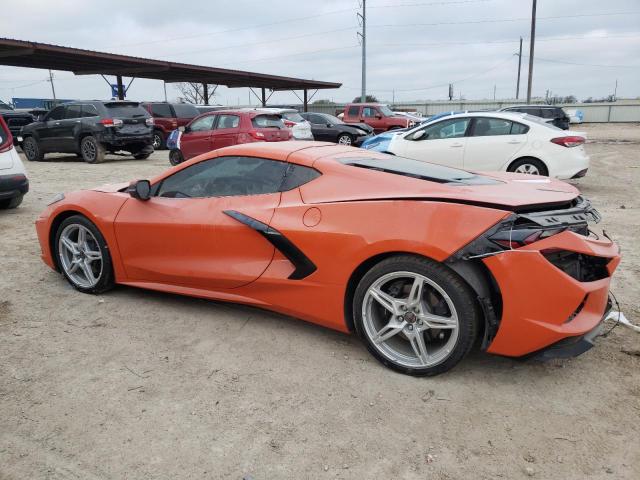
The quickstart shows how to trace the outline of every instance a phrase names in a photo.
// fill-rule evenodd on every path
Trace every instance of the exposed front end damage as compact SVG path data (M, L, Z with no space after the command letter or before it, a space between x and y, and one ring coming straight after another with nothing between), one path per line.
M525 209L511 215L448 259L450 266L463 275L475 290L485 315L485 329L482 348L492 353L516 357L547 350L540 358L581 354L590 347L609 308L609 287L611 277L620 260L619 247L604 233L601 239L589 230L589 222L599 222L600 216L586 199L578 196L570 205L551 210ZM486 286L481 288L476 287L478 275L484 275ZM476 280L469 280L471 271L475 272Z

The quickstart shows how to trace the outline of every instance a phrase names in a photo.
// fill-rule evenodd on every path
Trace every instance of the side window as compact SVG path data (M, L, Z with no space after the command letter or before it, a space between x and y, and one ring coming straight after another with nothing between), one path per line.
M476 118L473 130L473 137L486 136L510 135L512 122L508 120L492 118Z
M65 114L65 108L64 106L60 106L55 108L47 115L46 119L47 121L52 120L60 120L64 118Z
M541 109L542 113L542 118L548 119L552 119L557 117L557 113L556 113L555 109L551 108L543 108L545 109Z
M510 134L514 135L525 134L529 131L529 127L523 124L512 122L512 124Z
M238 128L240 122L240 118L236 115L219 114L218 117L218 121L215 129L231 129Z
M376 108L372 107L364 107L363 110L363 117L368 118L374 118L377 114L378 113Z
M99 116L99 114L95 106L90 104L83 104L82 107L82 116L85 117L90 117Z
M67 105L65 115L65 119L74 119L81 118L82 116L81 105L77 104L78 105Z
M308 120L313 124L324 124L328 123L321 115L313 114L309 114L308 116Z
M359 115L359 111L360 107L356 105L349 107L347 115L350 117L356 117Z
M216 116L214 115L209 115L197 119L193 121L189 127L190 132L196 132L212 130L213 126Z
M164 118L173 118L173 113L169 104L151 104L151 113L153 117Z
M274 193L279 191L282 184L287 164L283 162L253 157L222 157L206 160L190 166L163 180L159 187L157 195L162 197L177 198L197 198L256 195Z
M426 139L430 140L439 139L458 138L464 136L470 121L469 117L461 119L456 119L446 120L430 126L425 129L425 135L420 139Z
M310 182L321 175L320 172L312 168L295 164L288 164L285 178L280 191L288 191Z

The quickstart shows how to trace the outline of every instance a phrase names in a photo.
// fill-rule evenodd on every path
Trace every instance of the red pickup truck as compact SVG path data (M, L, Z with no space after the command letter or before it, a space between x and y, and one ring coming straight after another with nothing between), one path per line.
M343 121L346 123L364 123L372 127L375 133L380 133L389 130L406 128L412 126L413 122L406 117L395 114L387 105L375 103L355 103L347 105L344 112Z

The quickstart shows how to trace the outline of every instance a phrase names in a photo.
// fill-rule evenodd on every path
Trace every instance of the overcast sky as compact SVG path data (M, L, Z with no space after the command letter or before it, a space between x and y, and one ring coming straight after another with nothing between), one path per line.
M359 0L298 1L294 0L261 0L121 1L26 0L3 2L0 24L0 36L138 56L343 83L342 89L320 91L315 98L349 101L360 92L361 56L357 38ZM367 0L367 91L382 100L401 101L447 98L447 84L453 81L455 98L493 99L495 85L497 98L515 97L519 36L524 38L521 92L526 92L531 0ZM617 78L619 98L640 96L640 0L539 0L533 88L533 96L544 96L547 89L558 95L576 95L579 99L612 95ZM12 97L51 97L46 71L0 66L0 98L7 101ZM108 98L111 91L100 76L75 76L69 72L55 72L55 88L59 98ZM136 79L127 94L131 100L164 100L162 81ZM233 105L249 103L249 90L219 88L214 102ZM290 92L276 92L272 98L273 103L298 102ZM170 100L180 95L170 83L166 89Z

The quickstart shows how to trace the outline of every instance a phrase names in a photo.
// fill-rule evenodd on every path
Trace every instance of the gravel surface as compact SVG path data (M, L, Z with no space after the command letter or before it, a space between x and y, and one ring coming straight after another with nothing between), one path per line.
M157 152L146 162L120 158L98 165L88 165L68 156L27 164L32 188L19 209L0 212L0 479L110 479L251 478L258 480L309 478L551 479L640 479L640 356L640 335L620 326L580 358L541 364L474 353L450 373L428 380L399 375L378 365L355 338L272 313L251 308L120 287L101 296L81 295L41 262L33 221L55 193L111 182L148 177L168 167L167 152ZM624 311L633 322L640 323L640 125L579 125L576 130L589 132L592 166L587 177L576 183L604 215L602 227L621 244L624 257L612 286Z

